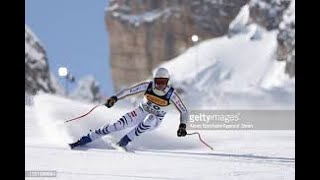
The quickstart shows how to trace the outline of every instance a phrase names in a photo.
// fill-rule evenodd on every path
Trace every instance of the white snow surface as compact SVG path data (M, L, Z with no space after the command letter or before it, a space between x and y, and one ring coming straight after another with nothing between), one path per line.
M230 24L229 26L229 30L237 32L246 32L247 28L247 25L249 21L250 16L250 12L249 8L250 8L248 4L245 4L240 10L238 14Z
M294 131L228 131L200 131L203 140L213 147L213 151L201 144L197 136L189 136L182 138L175 137L179 121L178 113L175 111L169 112L158 129L144 134L135 139L129 146L136 153L129 153L113 150L107 140L112 139L119 140L128 130L106 136L77 150L70 150L66 144L75 140L89 131L116 120L123 114L131 110L132 106L124 106L119 103L109 109L101 105L87 116L69 123L63 123L67 119L79 116L90 110L96 104L85 104L58 96L46 94L35 95L33 106L25 106L25 171L38 171L42 170L58 172L56 177L50 179L82 180L91 179L99 180L106 179L209 179L225 180L232 179L246 180L251 179L262 180L295 179L295 154Z

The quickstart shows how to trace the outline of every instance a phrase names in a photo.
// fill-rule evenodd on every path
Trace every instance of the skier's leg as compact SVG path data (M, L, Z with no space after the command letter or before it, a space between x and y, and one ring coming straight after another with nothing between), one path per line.
M94 131L90 131L87 135L83 136L77 141L74 143L70 144L70 147L73 148L80 145L84 145L93 141L103 136L113 132L118 131L125 129L129 127L132 127L138 124L146 115L141 108L138 107L132 111L123 115L120 119L115 122L111 124L108 124Z
M124 114L120 119L113 123L104 125L104 126L100 128L95 130L95 131L89 133L92 140L94 140L98 138L108 134L116 131L120 131L129 127L131 127L135 125L134 121L127 115L129 114Z
M160 124L161 121L162 120L153 114L148 114L143 121L138 124L138 126L137 126L133 129L119 141L119 145L124 147L136 137L141 135L142 133L153 130L154 129Z

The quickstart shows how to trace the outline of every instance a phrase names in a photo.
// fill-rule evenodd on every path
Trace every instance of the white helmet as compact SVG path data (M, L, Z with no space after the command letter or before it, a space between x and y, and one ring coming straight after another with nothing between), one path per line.
M168 70L164 68L161 68L157 69L155 73L153 79L154 77L154 87L157 89L162 91L167 87L170 76Z
M154 75L154 78L165 78L169 79L170 77L168 70L165 68L160 68L158 69L157 69Z

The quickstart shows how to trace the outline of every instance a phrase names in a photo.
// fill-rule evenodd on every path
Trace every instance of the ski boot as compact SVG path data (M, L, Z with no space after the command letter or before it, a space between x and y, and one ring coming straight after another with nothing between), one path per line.
M81 146L86 144L90 142L92 142L92 138L91 140L89 133L88 135L82 137L77 141L73 143L69 144L70 148L72 149L78 146Z
M129 150L125 147L127 146L130 141L131 143L131 141L126 134L117 144L118 147L125 151L127 151Z

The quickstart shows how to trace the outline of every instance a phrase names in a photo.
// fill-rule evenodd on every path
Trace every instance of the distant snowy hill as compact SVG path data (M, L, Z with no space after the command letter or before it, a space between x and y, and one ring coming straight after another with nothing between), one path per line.
M58 81L56 77L50 71L48 59L47 54L45 48L43 44L31 29L25 24L25 103L28 104L32 103L32 96L39 92L55 94L66 96L66 91L62 85ZM101 100L101 97L99 84L93 76L88 75L77 81L77 87L70 93L69 97L75 100L86 102L97 102Z
M86 102L96 102L100 101L102 97L100 93L100 89L99 84L95 78L91 75L88 75L82 78L77 82L77 86L74 91L70 94L70 98L81 101Z
M267 31L263 28L255 24L251 24L246 30L234 35L231 39L226 36L205 41L189 49L185 53L170 61L161 65L169 69L172 77L171 82L181 93L188 103L188 106L194 109L209 108L254 108L258 109L271 108L294 108L295 79L288 76L285 72L285 62L280 62L275 59L275 54L277 46L277 30L271 31ZM257 34L258 30L260 39L252 39L253 35Z
M52 73L50 73L50 69L48 63L48 58L44 46L39 39L31 30L26 24L25 27L25 90L26 94L34 94L40 91L48 93L52 93L63 94L64 90L58 82Z

